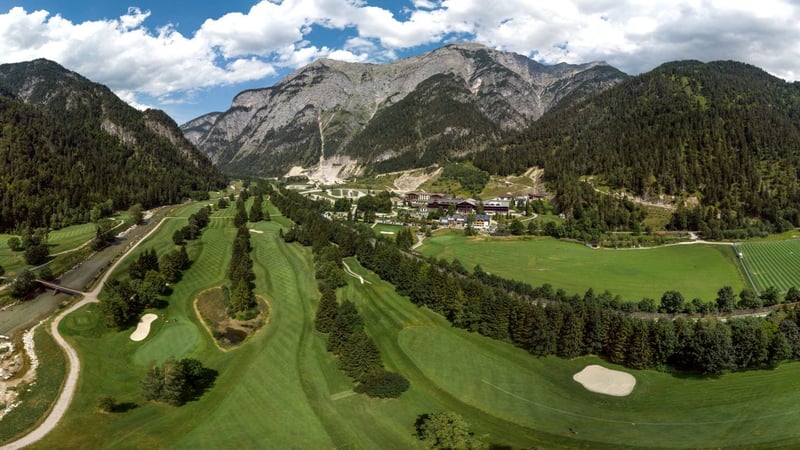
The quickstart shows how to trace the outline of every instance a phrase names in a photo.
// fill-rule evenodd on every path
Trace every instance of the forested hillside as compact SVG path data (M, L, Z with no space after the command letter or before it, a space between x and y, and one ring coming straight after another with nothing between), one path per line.
M800 164L800 86L780 80L755 67L740 63L683 61L666 64L649 73L630 79L589 100L552 111L522 133L477 155L474 163L488 172L505 174L523 171L534 164L543 167L547 181L553 182L561 201L568 204L572 185L582 175L596 175L601 183L628 190L645 197L674 196L698 197L701 206L680 208L673 218L672 227L703 230L713 237L721 236L724 230L741 229L765 223L774 229L800 225L800 187L796 181Z
M407 169L446 161L450 155L477 150L487 142L501 135L501 128L483 114L472 100L468 86L453 74L442 74L433 76L419 84L415 91L391 107L381 110L351 142L346 148L347 153L365 160L384 160L374 166L375 171L382 172Z
M174 122L160 110L137 111L115 96L108 88L94 83L49 61L38 61L0 66L0 172L3 182L0 186L0 231L45 226L56 228L89 220L93 208L111 203L118 210L138 203L146 207L169 203L180 202L183 198L222 186L225 180L204 156L185 140Z

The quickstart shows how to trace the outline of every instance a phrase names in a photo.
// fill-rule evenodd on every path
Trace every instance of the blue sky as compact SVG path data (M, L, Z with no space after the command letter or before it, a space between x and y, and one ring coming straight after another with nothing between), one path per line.
M320 57L382 63L425 52L452 41L472 41L525 55L547 64L604 60L628 73L637 74L676 59L731 59L751 63L789 81L800 77L800 13L791 0L688 0L656 1L628 0L505 0L497 3L484 0L300 0L244 1L130 0L126 2L87 0L56 1L50 0L0 1L0 64L46 57L114 90L119 96L135 106L162 108L180 123L208 112L227 109L234 95L242 90L273 85L292 71Z

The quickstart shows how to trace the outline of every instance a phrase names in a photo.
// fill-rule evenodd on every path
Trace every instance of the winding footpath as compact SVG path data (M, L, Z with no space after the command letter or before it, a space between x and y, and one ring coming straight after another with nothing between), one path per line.
M164 217L153 229L143 236L118 258L114 264L108 269L92 291L84 293L84 298L58 315L51 323L51 331L55 340L65 353L68 361L68 372L60 394L45 420L37 427L26 435L17 440L0 447L1 450L21 449L38 441L55 428L66 412L71 402L75 392L80 372L80 360L76 351L63 337L58 330L59 324L64 317L87 304L99 302L98 295L105 284L118 265L134 250L143 242L159 229L163 222L172 217Z

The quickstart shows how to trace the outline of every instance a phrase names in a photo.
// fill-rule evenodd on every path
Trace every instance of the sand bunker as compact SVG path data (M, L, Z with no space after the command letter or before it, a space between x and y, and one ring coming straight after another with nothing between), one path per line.
M260 230L253 229L249 229L249 231L255 233L259 234L263 234L264 232Z
M145 339L148 335L150 331L151 323L157 318L157 314L148 313L143 316L138 323L135 331L130 335L130 339L134 341L141 341Z
M636 384L636 380L634 376L625 372L610 369L597 365L590 365L574 375L573 379L584 386L587 390L603 394L615 396L627 396L632 392Z

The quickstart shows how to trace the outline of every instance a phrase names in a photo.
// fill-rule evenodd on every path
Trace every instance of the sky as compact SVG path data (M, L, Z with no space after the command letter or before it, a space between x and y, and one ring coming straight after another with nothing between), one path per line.
M451 42L478 42L499 50L517 52L545 64L605 61L632 76L650 70L665 62L683 59L707 61L725 59L750 63L790 82L800 78L800 0L499 0L226 0L222 1L186 0L69 0L0 0L0 64L47 58L108 87L136 108L162 108L180 124L208 112L227 110L234 96L243 90L271 86L295 70L321 57L350 61L384 63L430 51Z

